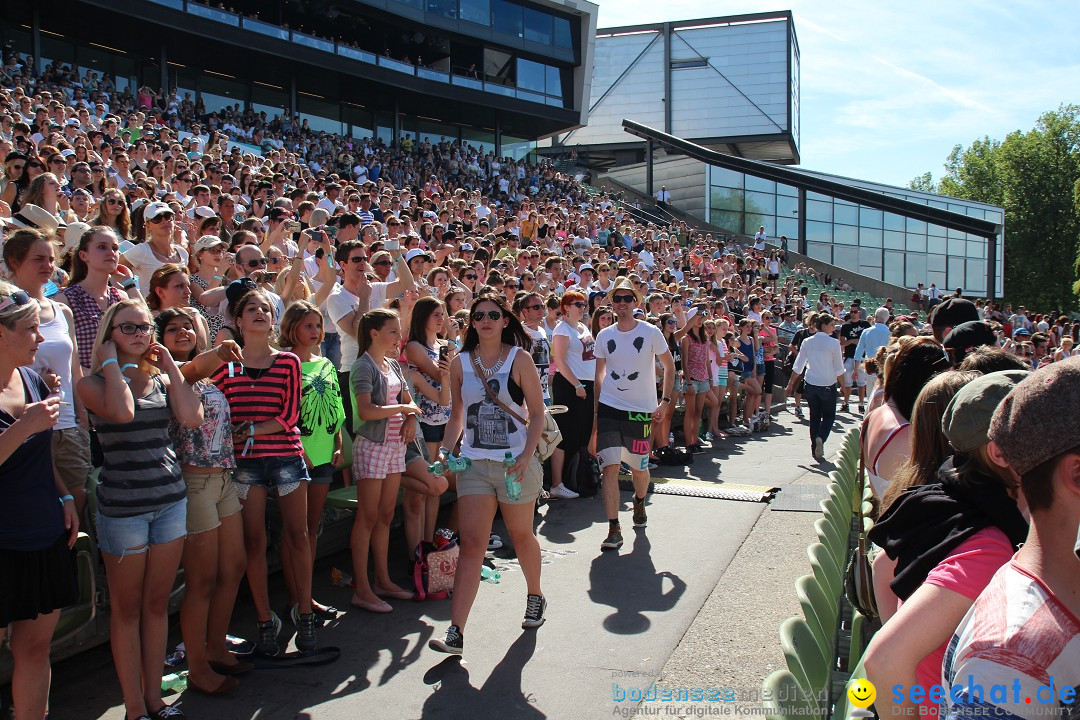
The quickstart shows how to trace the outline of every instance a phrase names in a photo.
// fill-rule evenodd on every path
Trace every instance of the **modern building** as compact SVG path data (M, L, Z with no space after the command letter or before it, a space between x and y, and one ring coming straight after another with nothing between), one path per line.
M552 151L572 146L583 161L594 167L643 161L642 146L622 130L622 121L627 118L732 155L786 164L799 162L799 48L790 11L599 29L596 34L595 69L588 111L588 125L551 138Z
M46 65L60 63L114 78L118 89L142 87L177 89L202 101L208 113L237 104L273 115L289 110L315 129L361 137L376 137L390 145L406 135L423 139L458 138L517 158L532 150L539 138L585 125L591 88L597 6L585 0L282 0L272 3L244 0L208 4L186 0L74 0L46 9L34 3L6 4L0 15L0 40L6 48L35 56L42 71Z

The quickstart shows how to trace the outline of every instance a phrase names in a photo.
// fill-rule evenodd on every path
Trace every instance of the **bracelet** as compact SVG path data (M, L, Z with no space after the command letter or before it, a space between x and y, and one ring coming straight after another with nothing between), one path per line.
M139 283L137 277L132 277L125 280L121 283L121 289L128 290L132 288L139 289Z
M254 422L250 422L249 425L248 437L252 439L255 435L255 426Z
M584 388L584 385L580 383L578 385L574 386L574 390Z
M103 369L107 365L111 363L119 365L117 358L109 358L102 362L100 368Z
M59 498L60 505L62 506L69 501L74 502L74 495L68 494Z

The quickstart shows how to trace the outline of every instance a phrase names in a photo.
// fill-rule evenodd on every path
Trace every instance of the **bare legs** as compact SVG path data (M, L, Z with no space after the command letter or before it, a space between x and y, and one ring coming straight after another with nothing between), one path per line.
M57 610L47 615L39 615L36 619L14 622L10 628L10 642L14 660L11 691L15 712L15 720L40 720L46 714L51 677L50 648L52 636L60 616L61 611ZM4 636L0 630L0 640Z

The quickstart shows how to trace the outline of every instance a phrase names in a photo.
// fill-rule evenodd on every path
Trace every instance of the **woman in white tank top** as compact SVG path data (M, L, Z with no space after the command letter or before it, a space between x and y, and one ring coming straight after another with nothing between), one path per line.
M444 639L431 639L428 647L445 653L462 654L463 631L481 580L481 571L495 512L500 509L527 583L527 601L522 628L538 628L544 621L545 601L540 588L540 547L533 528L534 505L542 487L542 468L535 454L544 424L544 404L540 380L529 350L532 340L499 296L483 295L473 301L461 354L451 362L452 413L446 428L445 444L452 448L464 431L460 454L472 461L472 467L458 475L457 489L460 524L460 554L455 575L450 626ZM505 479L513 475L520 484L520 492L510 494ZM513 463L508 469L503 462L509 452Z

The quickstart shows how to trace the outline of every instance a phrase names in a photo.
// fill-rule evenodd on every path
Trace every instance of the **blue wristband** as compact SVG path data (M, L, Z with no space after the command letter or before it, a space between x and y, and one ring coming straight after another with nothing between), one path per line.
M104 361L101 364L100 368L103 369L107 365L111 363L118 364L118 360L115 358L109 358Z
M74 502L74 497L70 493L59 498L60 505L62 506L68 501Z

